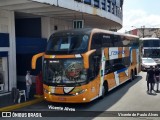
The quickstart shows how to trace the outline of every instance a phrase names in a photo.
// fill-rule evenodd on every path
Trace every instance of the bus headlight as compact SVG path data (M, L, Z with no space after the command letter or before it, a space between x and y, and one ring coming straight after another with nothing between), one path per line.
M87 98L83 98L83 101L87 100L85 99Z
M87 89L83 90L82 90L75 93L74 95L78 95L83 93L87 91Z

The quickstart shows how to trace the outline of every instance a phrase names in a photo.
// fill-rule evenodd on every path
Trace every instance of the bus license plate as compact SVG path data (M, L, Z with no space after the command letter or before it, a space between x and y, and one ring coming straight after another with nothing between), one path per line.
M61 97L59 98L57 99L61 101L66 101L66 98Z

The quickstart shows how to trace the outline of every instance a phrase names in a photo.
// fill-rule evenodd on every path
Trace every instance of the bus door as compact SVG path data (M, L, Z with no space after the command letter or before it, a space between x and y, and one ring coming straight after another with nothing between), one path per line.
M114 75L115 80L117 87L120 83L119 78L119 72L117 72L117 68L115 67L118 67L114 65L117 65L115 64L119 62L118 59L118 47L113 47L109 48L109 57L110 65L112 65L112 67Z
M99 94L101 97L102 93L102 89L104 81L105 72L105 68L106 58L104 54L104 49L102 49L102 55L101 60L101 64L100 69L101 67L100 72L100 89Z

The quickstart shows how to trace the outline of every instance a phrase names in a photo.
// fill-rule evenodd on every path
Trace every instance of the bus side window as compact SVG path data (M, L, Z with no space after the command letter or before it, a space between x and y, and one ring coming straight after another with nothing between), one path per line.
M131 40L124 36L121 36L122 43L124 47L129 47L130 45Z
M99 34L100 33L97 33L93 35L92 38L91 49L100 49L102 44L102 40Z
M106 61L105 68L105 74L108 74L113 72L112 66L111 66L109 61Z
M129 44L129 46L135 47L139 47L140 43L139 39L137 38L128 38L128 41L130 41Z
M101 56L100 58L97 54L96 56L96 53L95 53L89 56L89 65L90 63L89 72L89 78L90 80L94 80L94 79L99 73L100 68L100 64Z
M118 64L114 64L113 67L114 71L116 71L120 70L124 68L126 68L126 66L120 63L116 63Z
M102 37L102 47L113 47L113 41L111 39L111 35L107 34L103 34L101 35Z
M124 64L126 68L130 66L130 61L131 63L130 58L131 57L124 57L122 60L123 66Z
M117 47L123 47L123 45L121 37L118 35L114 35L114 46Z

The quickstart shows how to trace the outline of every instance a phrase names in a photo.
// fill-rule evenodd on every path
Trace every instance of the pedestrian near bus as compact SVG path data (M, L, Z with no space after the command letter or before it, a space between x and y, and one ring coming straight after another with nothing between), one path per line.
M30 90L32 83L30 72L31 71L27 71L26 75L25 79L26 77L26 95L27 99L29 99L30 91Z
M153 93L152 92L155 82L155 72L152 65L151 67L150 65L150 68L147 72L146 81L147 79L147 92Z
M155 69L155 78L157 86L157 93L159 91L159 87L160 79L160 70L158 66L156 66Z

